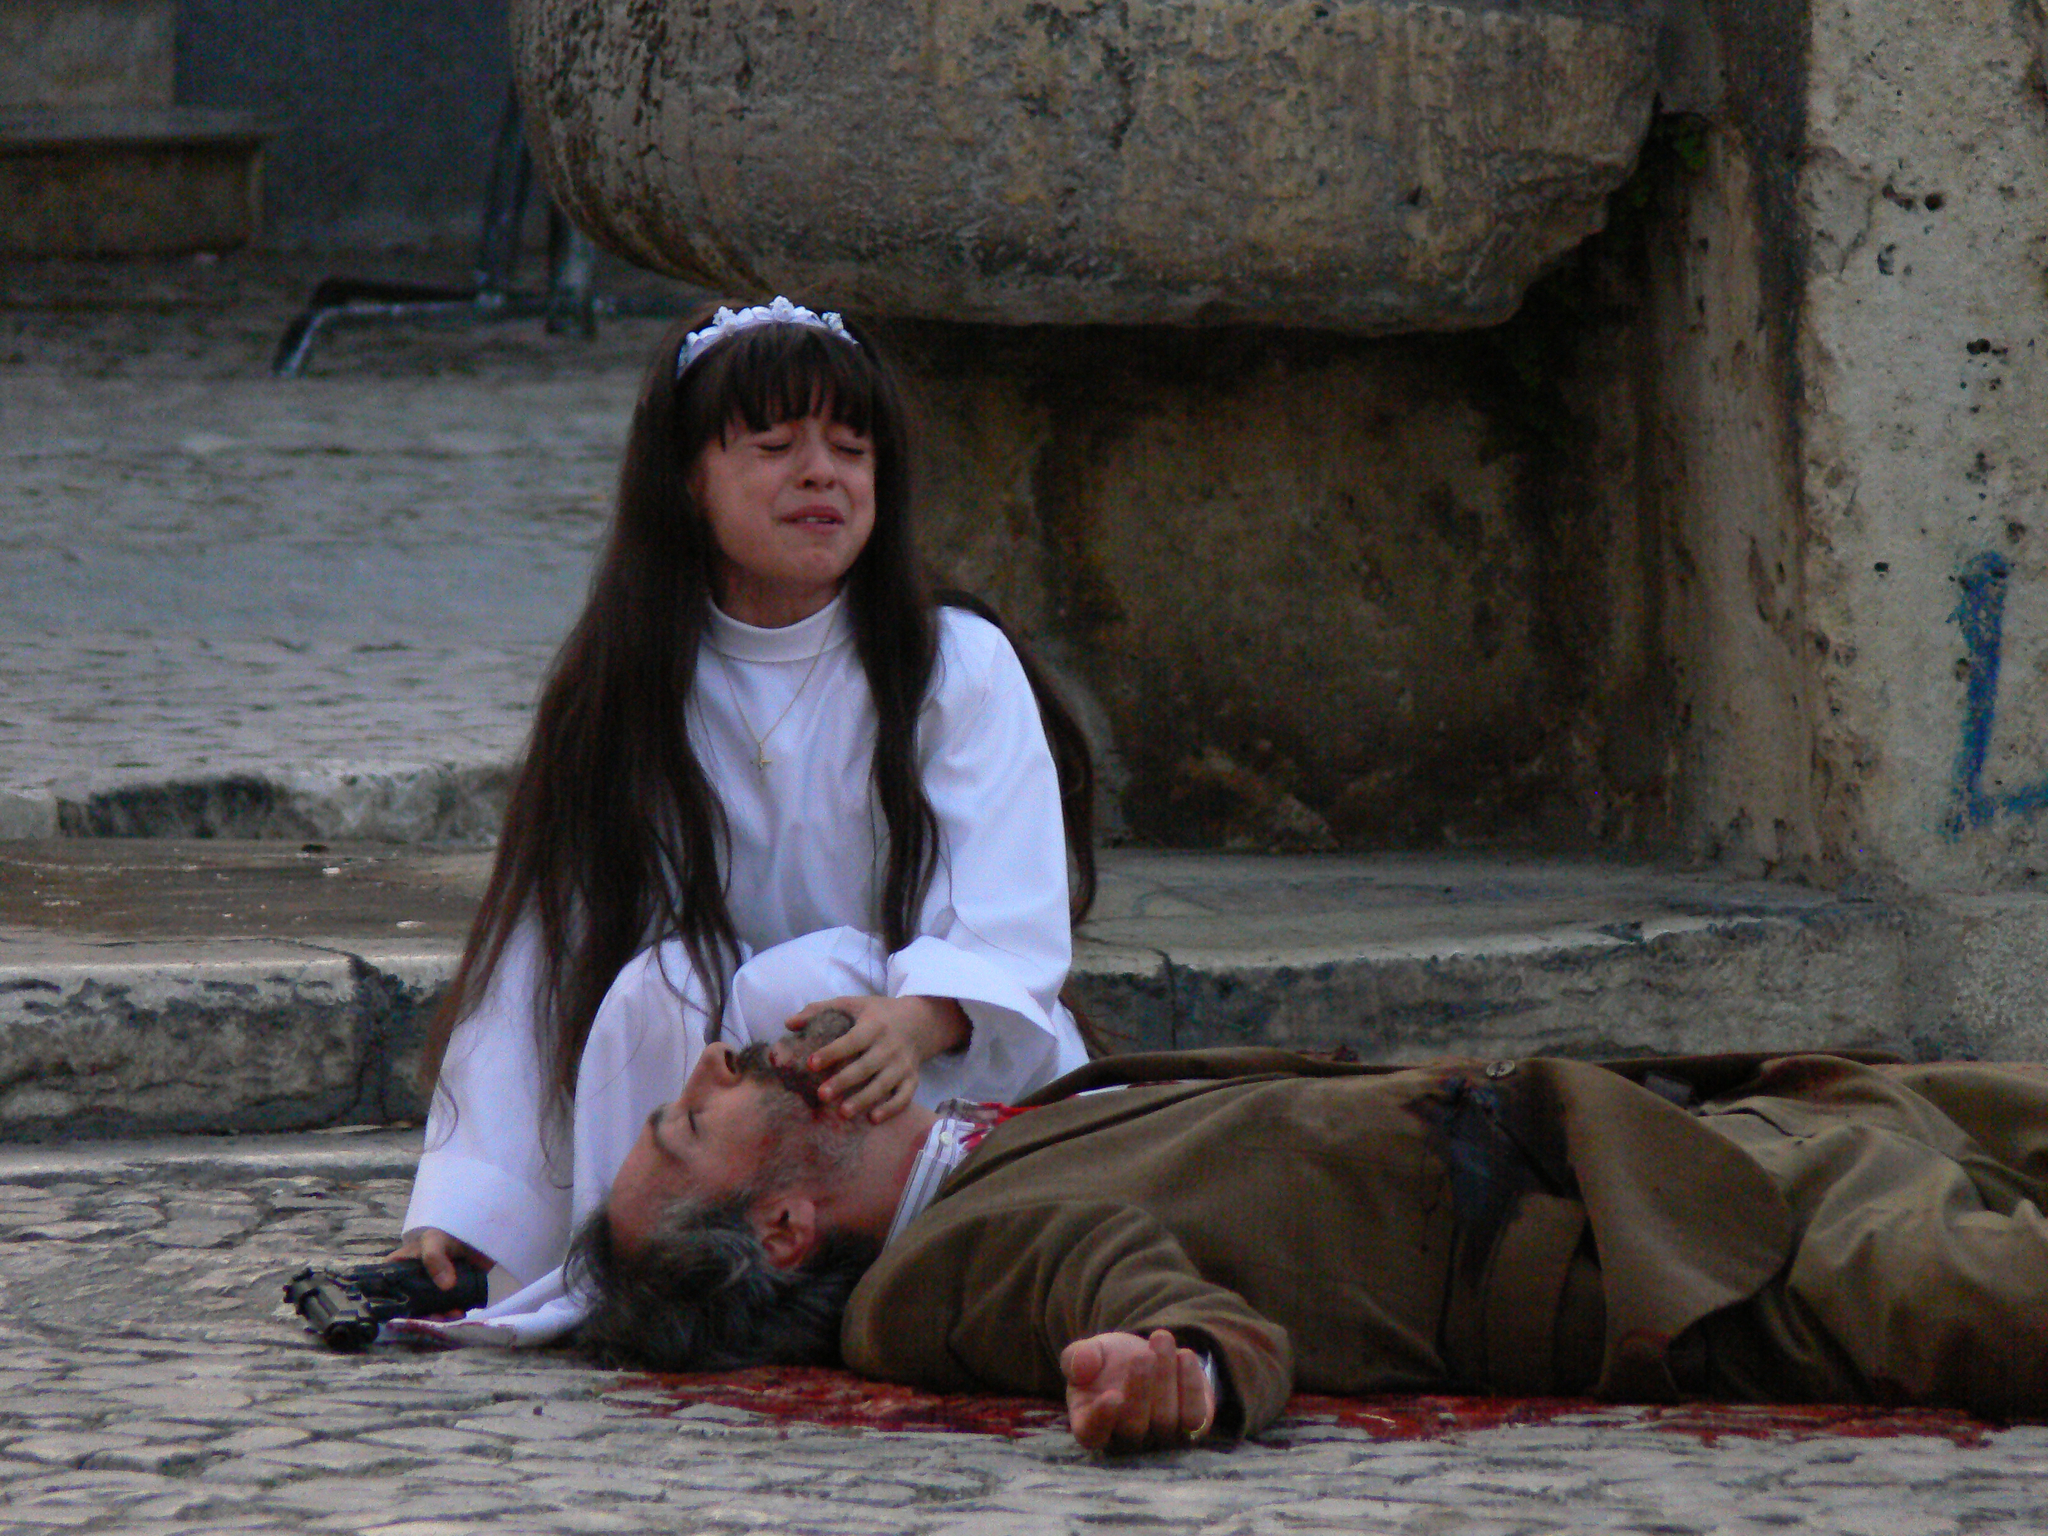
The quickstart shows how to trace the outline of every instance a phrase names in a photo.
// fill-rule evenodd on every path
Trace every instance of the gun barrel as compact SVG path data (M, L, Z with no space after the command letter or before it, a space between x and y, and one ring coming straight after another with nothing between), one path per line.
M285 1286L285 1300L294 1306L309 1327L330 1348L344 1353L365 1349L376 1338L381 1322L359 1291L336 1278L307 1267L291 1279Z

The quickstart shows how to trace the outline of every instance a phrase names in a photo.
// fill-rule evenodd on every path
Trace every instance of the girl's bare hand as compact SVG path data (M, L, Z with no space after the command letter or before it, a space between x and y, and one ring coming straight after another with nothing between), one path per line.
M865 1112L877 1125L896 1115L912 1102L922 1064L934 1056L966 1045L972 1028L962 1007L951 999L916 996L895 998L868 996L837 998L814 1003L786 1021L786 1028L799 1029L818 1011L837 1008L853 1018L853 1026L837 1040L812 1052L803 1065L824 1080L818 1092L822 1101L839 1104L841 1113L850 1118Z
M400 1246L385 1256L385 1260L416 1259L422 1261L435 1284L442 1290L452 1289L458 1281L454 1261L458 1259L466 1260L487 1271L494 1266L493 1260L478 1250L440 1229L422 1228L407 1236Z

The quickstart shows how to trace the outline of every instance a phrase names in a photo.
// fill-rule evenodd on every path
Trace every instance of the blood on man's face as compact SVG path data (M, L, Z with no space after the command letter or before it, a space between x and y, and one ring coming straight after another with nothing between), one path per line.
M789 1035L786 1045L752 1044L737 1053L721 1041L707 1045L677 1098L651 1112L615 1179L606 1205L617 1240L631 1247L668 1202L685 1197L717 1197L745 1189L766 1169L786 1161L792 1130L836 1132L847 1125L817 1098L822 1079L802 1064L810 1054L852 1027L849 1015L828 1009Z

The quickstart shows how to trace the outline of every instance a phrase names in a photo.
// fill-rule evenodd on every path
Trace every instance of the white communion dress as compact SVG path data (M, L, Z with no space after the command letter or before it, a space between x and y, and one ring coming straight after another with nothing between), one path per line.
M869 783L875 717L841 598L799 624L773 630L744 625L713 609L688 715L692 744L722 800L729 831L727 906L751 957L732 980L722 1035L736 1045L780 1036L785 1018L810 1002L839 995L936 996L958 1000L973 1026L966 1049L925 1063L916 1099L927 1106L949 1097L1013 1100L1085 1061L1072 1015L1057 1001L1071 958L1067 863L1056 777L1033 694L1013 651L996 627L954 608L939 611L940 654L919 724L919 768L940 829L939 862L910 943L891 954L873 937L887 833ZM574 1225L598 1208L649 1111L673 1098L704 1045L706 991L676 940L643 952L623 969L597 1013L579 1065L574 1106L550 1125L533 1026L535 943L524 929L512 938L484 1001L451 1038L404 1229L439 1228L491 1255L520 1290L440 1335L456 1342L541 1343L572 1327L584 1308L564 1290L559 1269Z

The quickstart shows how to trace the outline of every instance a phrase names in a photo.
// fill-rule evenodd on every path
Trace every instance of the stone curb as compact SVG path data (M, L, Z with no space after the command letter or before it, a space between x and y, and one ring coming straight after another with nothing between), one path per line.
M505 763L344 763L285 770L71 788L27 786L0 790L0 841L64 837L362 840L442 846L488 846L502 820L512 769Z
M1589 1057L1857 1045L1913 1053L1913 1031L1904 1005L1911 925L1897 908L1857 901L1760 916L1682 919L1617 933L1580 930L1391 944L1345 953L1313 952L1257 958L1123 953L1084 943L1077 952L1073 986L1090 1012L1112 1021L1119 1049L1158 1049L1233 1044L1348 1051L1363 1060L1410 1060L1444 1055Z
M1228 954L1083 940L1077 949L1072 992L1122 1050L1252 1042L1350 1052L1364 1061L1547 1054L1591 1056L1856 1044L1920 1055L1908 982L1916 925L1879 902L1825 902L1771 914L1681 918L1610 932L1582 929L1354 946L1348 954L1317 945ZM19 955L0 972L0 1140L277 1131L418 1118L425 1105L414 1080L424 1028L455 967L453 943L347 948L268 939L179 944L73 944L67 953ZM1969 1054L1988 1037L1981 1028L1936 1041L1940 1054Z
M0 1146L0 1184L41 1185L70 1179L175 1178L182 1185L236 1181L256 1177L317 1177L356 1180L412 1177L421 1153L421 1138L417 1131L350 1126L294 1134L172 1138L86 1142L53 1147Z
M426 1022L455 965L453 948L412 952L351 952L262 940L182 946L107 945L88 957L17 961L0 969L0 1138L12 1140L160 1133L279 1131L418 1118L425 1104L413 1081Z

